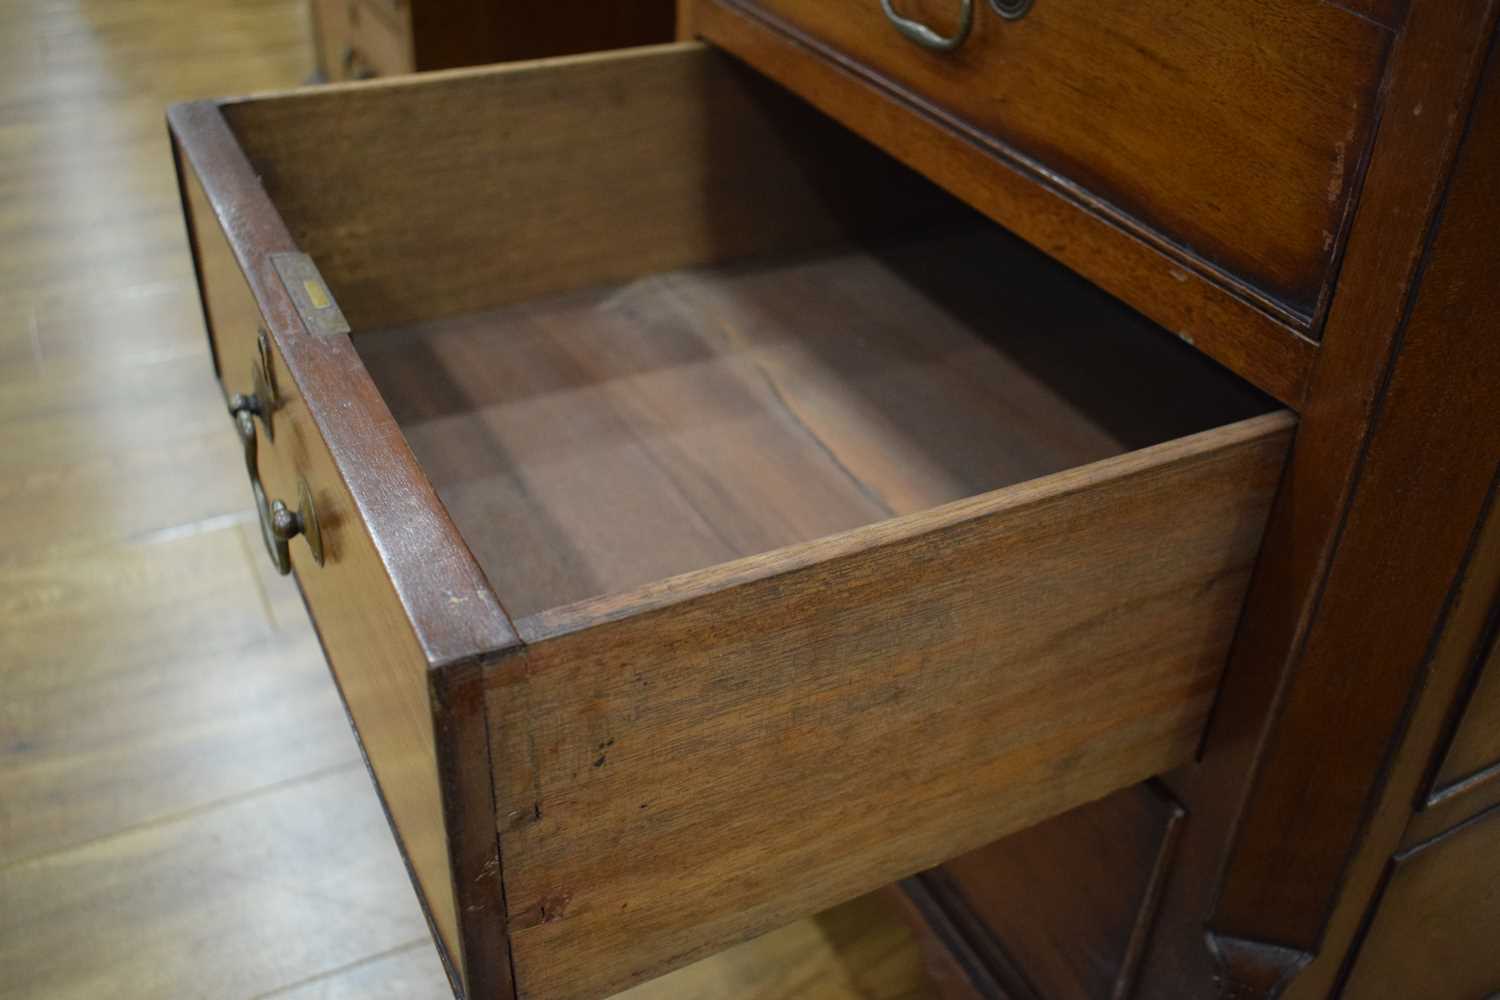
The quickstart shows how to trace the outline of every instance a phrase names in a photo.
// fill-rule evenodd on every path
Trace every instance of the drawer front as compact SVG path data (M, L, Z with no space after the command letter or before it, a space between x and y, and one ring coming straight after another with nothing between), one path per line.
M261 414L251 420L254 444L247 452L247 497L254 478L268 501L281 500L296 511L305 489L304 530L288 542L287 555L430 923L456 982L494 992L509 963L491 954L504 938L459 920L459 911L494 884L493 819L483 774L476 774L483 807L475 809L454 761L484 754L477 664L465 662L475 650L500 649L514 641L510 627L439 506L345 337L304 328L269 256L295 250L212 104L177 106L169 116L189 233L215 365L226 397L256 394ZM315 522L322 558L315 557L306 527Z
M1054 186L1207 269L1244 284L1297 322L1306 323L1317 308L1355 191L1376 115L1376 97L1389 36L1387 30L1321 0L1236 0L1191 4L1162 0L1102 4L1076 0L1038 0L1016 21L999 16L988 0L973 0L972 31L953 52L932 52L902 35L875 0L723 0L725 6L765 17L876 82L907 97L913 107L971 134L1043 183ZM961 0L890 0L896 13L948 37L959 31Z
M416 71L407 5L375 0L313 0L312 11L320 70L326 79L338 81L396 75Z

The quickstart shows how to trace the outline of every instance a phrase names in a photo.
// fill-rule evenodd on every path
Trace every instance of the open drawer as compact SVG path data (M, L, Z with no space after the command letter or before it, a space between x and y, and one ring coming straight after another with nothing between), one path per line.
M1291 417L1195 352L766 82L697 44L174 107L170 122L219 377L235 405L269 538L293 567L454 979L470 996L597 997L894 880L1189 760L1210 707L1293 427Z

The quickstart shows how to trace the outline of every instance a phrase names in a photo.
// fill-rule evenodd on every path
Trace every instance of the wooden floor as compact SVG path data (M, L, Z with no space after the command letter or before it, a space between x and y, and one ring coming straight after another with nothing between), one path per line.
M311 69L310 47L303 5L275 0L12 0L0 5L0 997L437 998L449 995L434 951L295 590L270 572L259 543L236 445L211 376L161 117L169 100L293 85ZM914 944L880 899L865 899L792 926L632 992L634 998L911 997L925 995Z

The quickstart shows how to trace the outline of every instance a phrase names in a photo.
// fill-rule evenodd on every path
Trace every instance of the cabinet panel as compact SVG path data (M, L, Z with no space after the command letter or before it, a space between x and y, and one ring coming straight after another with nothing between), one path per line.
M1500 989L1500 951L1495 945L1500 926L1500 809L1493 809L1441 839L1398 856L1369 931L1359 951L1343 997L1347 1000L1409 1000L1426 997L1448 1000L1480 1000Z

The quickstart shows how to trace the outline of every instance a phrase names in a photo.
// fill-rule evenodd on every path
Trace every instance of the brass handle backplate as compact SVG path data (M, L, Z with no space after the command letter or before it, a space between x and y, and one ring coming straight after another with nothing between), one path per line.
M881 0L882 8L886 16L901 34L922 47L941 52L950 52L960 47L971 33L974 19L974 0L961 0L959 29L953 36L942 36L921 22L905 17L897 13L891 0Z
M281 500L269 501L259 475L257 418L265 428L270 440L275 393L269 377L269 346L262 332L261 355L256 360L253 381L256 391L250 395L234 394L229 401L229 411L235 422L240 439L264 542L270 559L279 574L287 575L291 569L289 542L300 534L305 538L316 564L323 565L324 556L320 528L311 490L303 477L298 479L298 507L293 511Z

